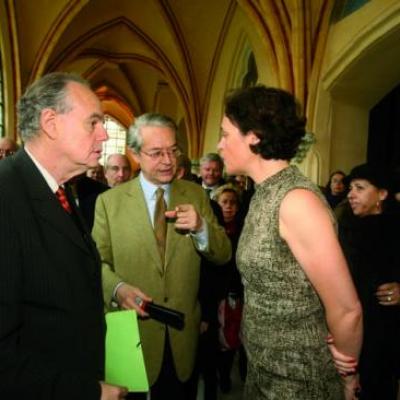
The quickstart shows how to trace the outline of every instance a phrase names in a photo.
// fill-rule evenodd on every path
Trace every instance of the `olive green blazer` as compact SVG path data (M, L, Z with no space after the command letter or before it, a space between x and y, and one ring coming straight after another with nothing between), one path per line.
M96 204L93 233L102 261L103 285L106 308L110 309L113 291L117 283L123 281L137 287L159 304L181 311L185 314L185 328L181 331L169 327L170 342L178 376L181 381L187 381L193 370L199 330L200 310L198 298L200 267L200 254L194 245L192 236L175 230L173 222L168 223L165 262L164 268L159 255L154 233L139 178L135 179L100 195ZM215 264L224 264L230 259L231 253L230 242L223 229L217 222L212 210L207 196L201 186L184 180L172 181L168 209L172 210L179 204L193 204L198 212L207 221L209 240L209 249L202 254ZM158 376L161 368L166 330L166 326L151 319L140 319L139 327L145 363L150 385L154 383Z

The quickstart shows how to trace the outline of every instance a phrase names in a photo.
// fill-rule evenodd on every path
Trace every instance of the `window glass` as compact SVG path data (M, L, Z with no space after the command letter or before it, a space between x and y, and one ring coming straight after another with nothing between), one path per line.
M104 166L105 161L110 154L118 153L122 154L126 154L126 149L127 129L121 124L110 116L106 114L104 125L109 137L107 141L103 143L103 151L100 163Z

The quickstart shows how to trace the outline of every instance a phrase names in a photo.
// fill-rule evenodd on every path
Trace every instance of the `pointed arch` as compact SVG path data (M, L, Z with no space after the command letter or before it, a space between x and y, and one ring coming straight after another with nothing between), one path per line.
M92 28L72 42L47 66L47 70L51 71L59 69L63 65L79 57L85 46L94 38L105 34L121 27L128 29L135 37L139 38L148 49L154 54L153 58L133 53L130 56L144 61L153 67L161 70L166 79L169 83L183 109L185 110L187 127L191 133L192 145L192 151L197 153L199 140L199 132L197 128L196 117L193 105L193 100L189 91L180 77L174 65L158 44L136 25L130 20L122 16L105 22Z

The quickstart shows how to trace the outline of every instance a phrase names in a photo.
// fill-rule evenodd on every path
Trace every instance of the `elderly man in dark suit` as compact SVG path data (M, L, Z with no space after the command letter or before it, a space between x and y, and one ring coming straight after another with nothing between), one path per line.
M102 142L108 138L103 126L103 116L99 101L86 82L77 76L63 73L54 73L45 76L31 86L20 100L18 108L19 130L26 147L0 163L0 276L0 399L59 400L64 399L101 400L122 398L126 393L124 389L102 382L104 365L104 334L105 330L99 258L94 244L73 201L68 201L68 191L64 191L64 184L74 176L97 164L101 152Z

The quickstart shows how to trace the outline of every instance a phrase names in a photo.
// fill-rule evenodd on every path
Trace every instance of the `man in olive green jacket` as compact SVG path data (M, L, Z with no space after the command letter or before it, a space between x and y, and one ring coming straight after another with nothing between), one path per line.
M224 264L229 260L231 253L230 243L223 228L219 226L210 207L208 198L201 186L182 180L175 180L176 166L176 157L179 153L176 142L176 124L167 117L157 114L145 114L137 119L130 129L130 144L135 158L141 166L141 173L137 178L110 190L99 196L96 207L93 235L102 259L103 267L103 284L106 307L114 301L123 309L135 309L143 319L138 320L145 363L151 389L152 400L166 397L177 399L184 398L188 388L185 384L192 374L199 331L200 311L198 297L200 258L204 256L215 264ZM183 330L174 329L150 318L137 306L136 296L185 313L185 325ZM155 190L161 187L164 191L164 196L167 206L167 227L165 256L161 256L153 226L156 203Z

